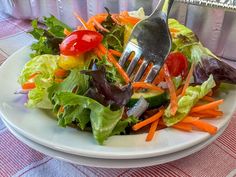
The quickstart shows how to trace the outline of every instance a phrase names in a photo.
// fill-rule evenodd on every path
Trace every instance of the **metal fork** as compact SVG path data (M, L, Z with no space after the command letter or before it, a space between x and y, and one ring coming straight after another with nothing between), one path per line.
M126 73L130 76L133 72L138 62L142 58L144 58L142 63L134 77L133 81L136 82L141 78L147 67L151 63L153 63L153 66L147 76L144 82L151 82L154 80L160 69L163 65L165 60L171 49L171 45L172 45L170 33L168 27L168 15L174 0L160 0L156 8L151 15L147 18L137 23L133 30L125 49L118 63L124 68L125 64L131 53L134 53L134 56L131 61L126 71Z

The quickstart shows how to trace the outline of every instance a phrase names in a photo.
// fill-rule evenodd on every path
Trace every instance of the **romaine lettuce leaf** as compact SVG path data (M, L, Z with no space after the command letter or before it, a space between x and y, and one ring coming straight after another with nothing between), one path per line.
M215 87L215 82L212 75L210 75L210 76L207 81L206 81L201 85L193 86L189 86L186 90L186 91L185 95L178 100L178 108L175 116L172 116L171 113L170 108L170 104L167 108L164 113L164 117L163 120L166 126L171 126L179 122L189 113L191 109L198 101L200 99L210 92L213 87Z
M109 107L106 107L102 105L96 101L88 97L83 96L74 94L75 93L64 92L60 92L55 95L55 103L58 105L62 106L67 109L71 109L71 106L78 110L77 106L81 107L81 109L87 109L91 110L89 115L92 128L93 135L96 140L99 144L103 144L104 141L110 136L111 136L113 129L114 129L121 118L123 113L123 109L120 109L116 111L111 111Z
M57 67L57 62L59 58L59 56L55 55L48 55L44 54L46 55L42 55L35 57L27 62L24 67L18 79L18 81L21 85L28 81L32 75L33 74L37 73L37 75L33 78L33 82L36 84L36 88L32 89L28 94L28 101L26 104L27 107L32 108L38 107L47 109L51 109L52 105L48 99L48 95L47 90L53 83L54 72Z
M190 29L183 25L178 22L177 20L173 19L169 19L168 22L169 28L175 29L177 32L172 37L172 42L173 50L182 52L189 60L190 62L194 62L196 63L201 62L202 57L205 56L209 56L214 58L219 59L218 57L213 54L210 50L204 47L197 37Z

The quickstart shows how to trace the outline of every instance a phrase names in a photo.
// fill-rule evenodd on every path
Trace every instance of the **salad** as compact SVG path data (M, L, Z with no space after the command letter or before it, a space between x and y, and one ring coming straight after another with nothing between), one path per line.
M214 118L222 116L223 112L219 109L219 105L223 103L222 99L216 100L213 95L222 82L236 84L236 73L235 69L224 63L208 49L203 46L195 34L189 29L174 19L169 19L168 23L172 39L172 49L158 75L152 83L145 83L144 80L152 66L152 62L148 65L147 69L139 82L132 82L133 75L129 76L125 73L126 68L122 68L118 62L135 24L146 17L142 8L137 11L131 12L124 11L119 14L110 14L108 8L106 13L93 16L86 23L79 15L75 15L82 25L73 29L53 16L47 17L39 24L38 20L32 20L33 30L29 33L38 41L31 45L32 52L30 55L31 59L26 63L19 76L18 81L21 86L21 93L28 94L28 99L24 106L28 108L50 109L55 113L59 126L64 127L71 126L84 131L91 131L96 141L101 145L109 136L130 134L144 130L148 131L146 141L151 141L156 130L168 127L190 132L194 130L204 131L214 135L218 128L206 122L204 118ZM141 58L136 69L143 63ZM127 66L132 59L131 53Z

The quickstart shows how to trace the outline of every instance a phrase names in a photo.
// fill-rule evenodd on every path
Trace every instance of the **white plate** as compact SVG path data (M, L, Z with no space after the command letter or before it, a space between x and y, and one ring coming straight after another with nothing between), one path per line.
M197 152L204 148L211 143L219 136L221 135L227 126L226 124L216 135L215 135L211 137L205 141L194 146L190 148L180 151L166 155L162 155L157 157L144 158L140 159L106 159L92 158L75 155L70 154L55 150L52 149L41 145L34 142L25 137L15 130L10 125L5 122L4 121L5 124L14 136L18 138L18 139L32 148L40 152L52 157L65 161L80 165L91 166L91 167L110 168L136 168L150 166L157 165L173 161L187 156Z
M56 150L77 155L89 157L112 159L128 159L152 157L176 152L193 146L208 139L210 136L208 133L196 131L189 133L168 128L162 130L157 132L155 138L150 142L145 142L146 134L119 136L110 137L103 146L98 145L93 138L92 134L88 132L81 132L72 128L64 128L58 127L56 122L51 113L43 110L37 109L30 110L25 108L22 102L22 95L15 95L14 92L20 87L17 83L17 78L23 66L29 58L30 49L27 47L18 51L8 58L6 62L0 67L0 81L1 85L0 90L0 112L3 118L7 122L15 129L23 135L33 141ZM225 100L225 101L221 108L224 112L224 117L212 121L210 122L220 129L230 120L236 106L236 89L232 89L222 96Z

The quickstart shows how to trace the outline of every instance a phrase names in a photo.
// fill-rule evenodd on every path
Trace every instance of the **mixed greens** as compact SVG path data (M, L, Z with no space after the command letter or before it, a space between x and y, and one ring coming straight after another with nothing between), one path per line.
M101 145L109 136L129 134L151 124L147 138L147 142L151 140L156 129L160 128L169 127L190 131L193 127L214 134L217 128L198 119L204 117L214 117L221 116L222 112L217 109L222 100L215 102L209 95L218 83L227 81L231 83L236 83L235 70L220 61L213 53L203 46L192 31L174 19L169 19L169 26L172 37L173 45L172 50L159 74L152 83L145 83L144 79L152 66L151 63L139 82L132 82L133 75L127 76L125 69L120 67L118 61L135 24L145 16L143 9L133 12L122 12L118 14L111 14L107 8L107 14L99 14L90 18L87 22L77 16L82 25L74 29L68 26L53 16L44 18L43 23L39 25L37 19L32 22L33 29L30 33L38 41L31 45L32 52L31 58L25 65L18 79L23 91L28 94L28 100L25 105L29 108L37 108L50 109L57 115L58 125L63 127L74 126L83 131L91 131L96 141ZM198 108L195 104L206 103L206 99L216 106ZM219 63L216 67L210 64L215 62ZM204 67L215 68L211 70ZM133 59L131 54L129 61ZM207 114L201 111L204 109ZM227 76L228 71L231 75Z

